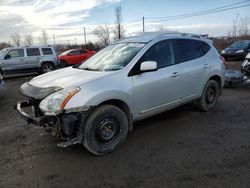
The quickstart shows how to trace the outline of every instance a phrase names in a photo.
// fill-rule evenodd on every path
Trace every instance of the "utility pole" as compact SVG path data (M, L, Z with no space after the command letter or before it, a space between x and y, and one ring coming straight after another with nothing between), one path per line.
M54 48L55 46L56 43L55 42L55 35L53 34Z
M86 46L86 30L84 26L84 36L85 48Z
M143 15L142 19L143 23L143 32L145 32L145 19Z
M75 46L77 46L77 41L75 36Z

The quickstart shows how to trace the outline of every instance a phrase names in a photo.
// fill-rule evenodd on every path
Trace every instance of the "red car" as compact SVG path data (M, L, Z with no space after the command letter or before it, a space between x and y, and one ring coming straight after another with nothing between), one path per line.
M90 51L86 49L73 49L66 51L62 53L58 56L58 59L61 63L62 67L78 64L80 63L91 56L95 53L94 51Z

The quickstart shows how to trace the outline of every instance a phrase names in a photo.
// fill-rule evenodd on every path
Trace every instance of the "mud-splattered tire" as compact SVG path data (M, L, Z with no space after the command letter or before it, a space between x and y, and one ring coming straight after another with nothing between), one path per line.
M103 105L98 107L91 113L87 119L83 132L84 132L84 137L83 144L88 151L95 155L102 155L110 153L116 150L121 147L126 138L128 131L128 120L125 113L119 108L115 106L111 105Z
M197 105L198 109L208 112L209 111L217 104L220 93L220 88L218 84L219 83L214 80L209 80L206 85L204 89L203 93L200 99L198 100Z

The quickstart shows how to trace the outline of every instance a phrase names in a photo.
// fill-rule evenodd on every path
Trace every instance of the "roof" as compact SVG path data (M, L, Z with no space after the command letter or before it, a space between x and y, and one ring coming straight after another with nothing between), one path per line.
M116 43L127 42L137 42L146 43L158 38L163 37L174 36L193 37L203 39L202 36L193 34L186 33L172 32L146 32L139 35L130 37L117 41Z

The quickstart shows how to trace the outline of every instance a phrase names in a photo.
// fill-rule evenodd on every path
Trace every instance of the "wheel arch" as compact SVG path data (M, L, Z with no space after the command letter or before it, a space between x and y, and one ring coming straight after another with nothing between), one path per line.
M218 84L220 88L220 90L221 90L223 86L222 85L222 78L218 75L214 75L210 77L209 80L215 80Z
M111 100L107 100L99 104L97 107L101 105L110 104L108 105L113 105L121 109L126 115L128 119L129 127L128 127L130 132L131 131L133 130L133 117L131 111L129 107L124 101L117 99L109 99Z

